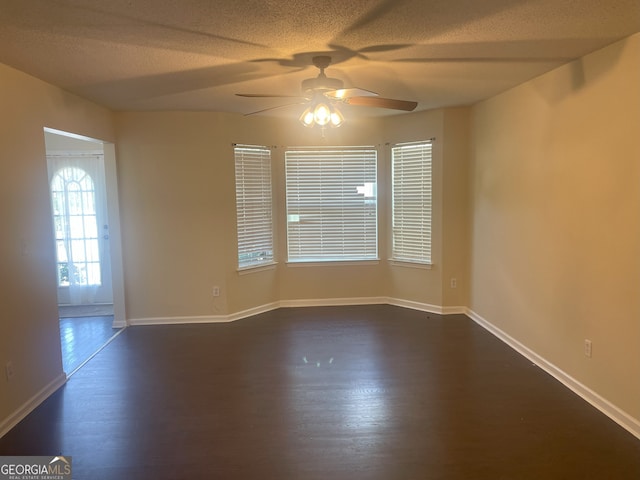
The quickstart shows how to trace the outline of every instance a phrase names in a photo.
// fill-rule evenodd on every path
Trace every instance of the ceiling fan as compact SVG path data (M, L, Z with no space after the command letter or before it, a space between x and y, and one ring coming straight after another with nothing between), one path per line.
M334 127L342 125L344 119L336 106L340 103L351 105L372 107L408 111L414 110L418 102L383 98L379 97L377 93L359 88L345 88L341 79L327 77L324 71L331 63L331 56L321 55L312 57L313 65L321 71L317 77L303 80L301 86L301 95L255 94L236 94L237 96L259 98L297 98L297 102L269 108L250 113L249 115L260 113L270 110L296 104L310 104L299 119L304 125L310 127L317 125L324 127L328 125Z

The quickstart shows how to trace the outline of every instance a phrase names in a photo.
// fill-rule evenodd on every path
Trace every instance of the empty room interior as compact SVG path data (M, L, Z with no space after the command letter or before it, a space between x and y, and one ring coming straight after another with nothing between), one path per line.
M433 479L640 478L640 4L635 0L341 1L96 1L0 0L0 149L2 317L0 321L0 455L69 455L77 478L270 478ZM63 364L59 307L109 305L109 343L73 374ZM77 186L84 239L72 238L74 218L61 215ZM105 193L96 186L90 158L100 158ZM105 211L85 205L102 197Z

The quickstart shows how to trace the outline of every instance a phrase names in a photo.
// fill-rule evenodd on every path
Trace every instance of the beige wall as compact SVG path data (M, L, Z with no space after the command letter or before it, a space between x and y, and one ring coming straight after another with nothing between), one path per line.
M225 276L230 254L226 240L233 233L233 185L229 180L233 175L233 165L223 160L232 150L227 119L221 114L197 113L134 113L117 115L118 141L116 147L120 196L126 308L129 318L146 318L213 315L227 312L225 294L214 301L210 291L214 284L226 292Z
M583 384L628 413L640 420L640 175L640 35L635 35L473 107L473 208L471 270L471 309ZM593 342L593 357L588 359L582 351L585 338Z
M435 231L441 231L443 221L442 180L443 176L442 145L444 112L438 111L367 121L350 121L339 130L328 130L324 138L318 130L303 129L297 122L215 113L117 113L117 146L122 214L127 314L133 320L175 317L202 317L241 312L280 301L322 300L369 297L390 297L438 306L443 305L442 282L443 269L442 234L434 235L434 267L430 270L388 266L389 193L390 163L387 143L411 141L437 137L434 158L435 195L434 208ZM361 265L293 266L286 263L284 173L284 152L287 146L298 145L379 145L380 243L380 263ZM233 143L272 145L277 257L278 265L272 269L240 274L237 270L234 189ZM466 121L469 111L462 109L451 113L452 133L463 148L451 149L456 168L451 169L451 185L466 185ZM457 201L452 203L452 225L466 223L466 212ZM221 297L213 298L211 292L214 285L221 287ZM461 237L451 248L461 247L467 238ZM453 269L462 277L465 272L457 266Z
M639 77L640 37L636 35L476 106L410 114L360 122L352 120L323 139L316 130L302 130L298 124L265 118L201 112L112 113L14 70L0 66L0 99L4 109L0 133L2 212L1 241L3 314L0 324L0 361L13 360L17 375L11 383L0 381L0 419L5 419L62 373L58 339L53 248L50 220L43 126L116 142L128 319L208 316L233 314L279 301L383 296L446 308L465 305L636 418L640 418L640 302L637 293L640 277L640 161L640 150L635 141L640 121ZM285 264L283 154L285 145L379 145L380 264L355 266L291 267ZM423 270L389 265L389 144L435 137L433 269ZM233 143L273 145L278 261L277 268L240 276L236 270ZM593 340L593 358L586 360L581 349L585 338ZM210 288L220 286L222 295L214 300ZM456 290L450 287L450 278L459 280Z
M469 287L470 217L469 170L470 144L470 117L468 108L445 109L443 128L444 137L443 142L442 209L444 213L442 228L442 284L443 294L442 305L446 307L467 306L469 302ZM452 286L452 279L455 279L457 286Z
M0 275L2 315L0 322L0 359L2 370L0 381L0 423L23 406L28 400L62 375L55 280L55 259L45 154L44 126L111 141L114 137L111 114L107 110L89 103L6 66L0 65L0 104L2 108L0 119L0 222L0 256L2 264ZM6 361L13 361L15 375L10 383L5 380L4 369Z

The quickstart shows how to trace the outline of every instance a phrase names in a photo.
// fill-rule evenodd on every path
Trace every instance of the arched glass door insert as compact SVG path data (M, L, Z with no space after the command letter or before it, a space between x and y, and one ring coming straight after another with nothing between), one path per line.
M89 174L82 169L75 167L66 167L58 170L53 177L51 188L57 259L57 278L59 287L87 286L100 286L102 282L100 256L99 235L96 208L96 194L95 183Z

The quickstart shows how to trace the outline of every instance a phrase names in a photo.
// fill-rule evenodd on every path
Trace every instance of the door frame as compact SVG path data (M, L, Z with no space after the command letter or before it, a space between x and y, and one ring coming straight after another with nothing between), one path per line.
M114 319L113 328L121 328L127 326L125 299L122 244L121 239L121 227L119 213L119 207L117 177L115 145L112 143L89 137L51 128L45 127L45 132L99 144L103 147L104 161L106 192L107 216L109 227L110 261L112 282Z

